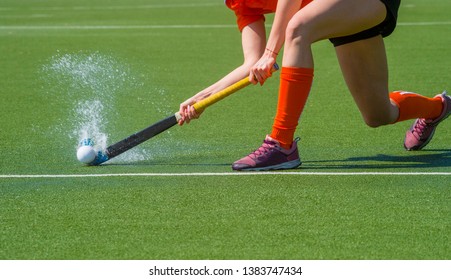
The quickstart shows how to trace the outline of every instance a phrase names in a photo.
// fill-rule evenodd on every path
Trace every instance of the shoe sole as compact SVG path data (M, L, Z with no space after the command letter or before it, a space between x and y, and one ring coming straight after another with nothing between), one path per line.
M283 163L281 164L263 167L256 167L239 169L235 169L235 171L263 171L274 170L293 169L299 167L302 163L299 159Z

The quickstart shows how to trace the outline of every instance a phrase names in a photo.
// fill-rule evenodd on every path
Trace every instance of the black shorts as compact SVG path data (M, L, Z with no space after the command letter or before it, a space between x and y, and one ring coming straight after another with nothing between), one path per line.
M366 30L362 31L358 33L346 36L333 38L329 39L335 47L345 44L374 37L375 36L381 35L385 37L391 34L394 30L396 26L398 11L400 4L400 0L379 0L384 3L387 9L387 15L384 21L378 25Z

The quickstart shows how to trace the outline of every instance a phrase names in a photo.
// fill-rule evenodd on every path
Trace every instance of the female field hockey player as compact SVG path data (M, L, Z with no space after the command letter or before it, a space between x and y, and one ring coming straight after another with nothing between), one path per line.
M271 133L267 136L260 148L232 164L233 170L264 170L297 168L301 163L294 134L300 117L309 94L313 78L314 66L311 45L317 41L328 39L333 43L344 78L366 124L371 127L376 127L416 118L415 122L407 132L404 141L404 147L408 150L419 150L429 143L438 124L451 114L451 99L445 92L430 98L415 93L403 91L388 91L388 68L383 38L391 34L395 28L400 0L281 0L277 1L267 0L226 0L227 6L236 12L239 27L242 33L242 41L244 56L244 63L215 84L197 94L180 105L181 124L199 116L191 105L217 91L222 89L248 75L251 82L263 84L271 75L270 71L275 62L280 50L284 46L277 109ZM267 42L264 31L264 20L263 13L275 12L273 25Z

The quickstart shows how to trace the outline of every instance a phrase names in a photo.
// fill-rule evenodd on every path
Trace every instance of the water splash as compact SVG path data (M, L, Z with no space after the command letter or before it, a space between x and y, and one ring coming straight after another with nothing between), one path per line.
M69 119L72 129L67 130L71 133L67 136L74 141L75 147L83 139L90 138L94 141L96 150L104 150L108 145L108 120L116 114L115 105L119 96L142 85L131 73L130 67L111 56L97 52L91 53L80 52L71 54L58 53L51 58L49 63L45 64L42 69L50 86L47 90L51 93L57 93L56 97L70 109ZM119 156L117 161L126 161L145 160L150 157L150 153L144 149L136 148L125 156Z
M94 96L101 97L105 102L112 101L119 89L124 87L124 85L132 83L136 80L130 73L130 68L110 56L102 54L98 52L90 53L85 53L81 52L73 54L58 54L52 57L49 64L44 66L45 71L52 73L57 86L66 85L67 93L72 97L79 97L83 98L87 96Z
M104 107L103 103L99 100L88 100L84 101L79 101L74 112L78 115L75 117L76 123L76 128L73 132L73 135L78 135L78 140L87 139L91 139L95 141L94 149L98 151L106 149L107 145L108 135L104 132L107 125L107 122L103 116L104 114Z

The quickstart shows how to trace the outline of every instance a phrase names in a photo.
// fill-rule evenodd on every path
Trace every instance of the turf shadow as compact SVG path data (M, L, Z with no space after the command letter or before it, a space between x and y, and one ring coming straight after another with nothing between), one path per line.
M426 150L414 152L406 156L379 154L372 156L352 157L341 160L325 160L303 161L302 169L386 169L409 168L428 168L451 167L451 150L447 149L440 150L440 149Z

